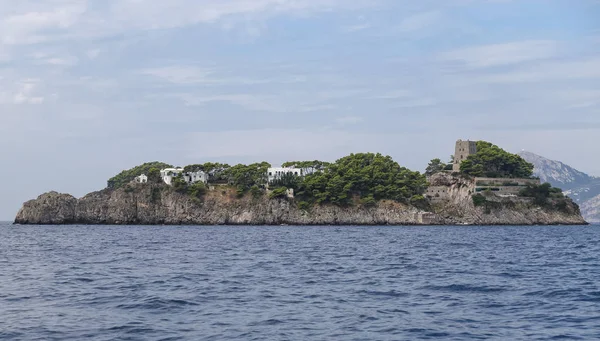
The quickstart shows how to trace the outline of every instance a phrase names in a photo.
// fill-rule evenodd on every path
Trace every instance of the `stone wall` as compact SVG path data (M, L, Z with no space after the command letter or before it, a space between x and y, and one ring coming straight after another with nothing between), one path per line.
M432 203L436 203L440 202L447 201L450 199L450 192L449 194L450 187L448 186L431 186L426 189L425 194L425 195Z
M475 192L480 193L489 190L500 196L518 196L522 189L529 185L540 185L540 179L516 178L486 178L480 177L475 179Z

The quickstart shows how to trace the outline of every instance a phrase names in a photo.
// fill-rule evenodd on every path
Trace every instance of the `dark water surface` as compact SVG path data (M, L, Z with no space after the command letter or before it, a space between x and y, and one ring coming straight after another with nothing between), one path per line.
M418 340L433 339L456 340L600 340L600 227L260 227L111 227L107 226L15 227L0 222L0 340Z

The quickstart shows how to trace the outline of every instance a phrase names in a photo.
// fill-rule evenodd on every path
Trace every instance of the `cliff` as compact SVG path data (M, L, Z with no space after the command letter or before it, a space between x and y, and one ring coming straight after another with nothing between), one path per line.
M447 203L434 205L426 211L396 202L382 201L371 207L360 206L342 207L331 205L316 205L307 210L300 210L292 199L270 199L266 196L253 197L249 194L239 199L232 189L222 189L210 191L200 200L177 192L165 185L132 184L125 188L114 190L107 189L89 194L79 200L70 195L51 192L25 203L14 220L18 224L132 224L155 225L161 224L176 225L278 225L282 224L299 225L413 225L424 224L523 225L586 224L575 204L561 211L536 207L529 202L518 200L496 200L490 197L490 204L485 207L475 207L471 198L472 183L468 180L450 176L441 176L433 180L439 185L443 183L450 187L451 197Z

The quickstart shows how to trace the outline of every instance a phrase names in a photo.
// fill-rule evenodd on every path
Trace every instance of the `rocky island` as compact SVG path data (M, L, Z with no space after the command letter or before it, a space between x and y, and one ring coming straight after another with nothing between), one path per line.
M352 154L333 163L318 161L293 161L275 169L265 162L231 167L224 164L205 163L178 168L158 162L148 163L122 172L109 180L106 188L78 199L70 195L51 192L25 203L15 218L15 224L34 224L213 225L514 225L586 224L577 205L559 190L532 177L533 166L517 155L511 154L490 143L458 140L452 161L447 164L438 159L432 160L424 174L406 169L387 156L369 153Z

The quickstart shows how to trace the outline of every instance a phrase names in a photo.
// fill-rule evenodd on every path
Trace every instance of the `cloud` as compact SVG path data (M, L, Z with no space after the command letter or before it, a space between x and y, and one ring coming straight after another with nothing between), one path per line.
M600 130L600 122L557 122L555 123L549 122L547 123L523 124L504 124L482 125L478 128L486 130L511 131L568 131L591 130Z
M306 16L313 13L330 11L334 9L354 9L373 5L373 1L361 0L352 1L334 0L213 0L107 0L99 7L89 0L20 0L3 3L3 7L0 11L0 44L21 45L60 40L96 38L119 35L125 32L140 30L155 30L177 28L201 24L215 25L226 30L239 26L250 37L258 35L265 29L261 22L278 15Z
M356 116L343 116L345 117L340 117L336 118L336 123L344 125L357 124L364 121L364 118Z
M219 158L257 161L261 158L274 162L280 162L299 159L312 159L319 157L329 160L333 160L351 152L363 152L377 150L374 146L390 139L384 134L377 134L359 133L325 129L320 130L282 129L263 129L259 130L244 130L192 133L188 135L183 146L194 146L186 151L191 159L200 159Z
M37 93L36 88L37 90L40 80L36 79L25 79L20 81L16 82L16 90L12 91L6 91L0 92L0 104L40 104L44 102L45 98Z
M440 21L442 17L442 13L439 11L427 11L429 12L424 12L413 15L406 18L401 21L397 29L401 32L410 32L422 30L430 27L436 24Z
M32 57L36 59L35 63L41 65L65 66L65 67L77 65L79 61L78 57L67 55L60 55L45 53L38 52L33 54Z
M100 55L101 51L100 49L91 49L87 51L86 50L86 55L90 60L94 60L95 59Z
M209 75L213 73L213 70L190 66L168 66L157 68L147 69L140 71L141 74L153 76L175 84L189 84L202 83L207 80Z
M86 2L73 0L71 1L59 1L55 2L45 1L40 1L35 4L25 1L24 4L3 4L10 14L12 8L23 12L0 17L0 43L17 45L22 44L29 44L43 42L49 40L50 36L44 31L51 30L66 30L76 25L86 9Z
M410 91L408 90L393 90L395 91L390 91L382 93L382 94L375 95L368 97L371 99L398 99L412 97L415 95Z
M516 83L539 82L555 81L595 79L600 78L600 58L590 58L588 59L570 60L549 62L541 63L524 68L520 68L499 74L484 75L476 78L479 82L494 83Z
M523 41L471 47L453 50L442 54L440 60L460 63L469 68L484 68L508 65L541 60L551 58L557 55L559 51L559 43L555 41L539 40L533 40L531 41Z

